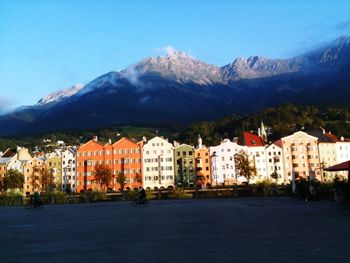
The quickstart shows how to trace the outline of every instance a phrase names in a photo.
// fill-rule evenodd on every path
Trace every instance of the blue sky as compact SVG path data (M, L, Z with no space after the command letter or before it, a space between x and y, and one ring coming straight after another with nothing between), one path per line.
M113 70L120 70L146 57L159 55L162 47L170 46L188 53L198 59L221 66L231 62L238 56L260 55L273 58L285 58L302 53L318 45L344 35L350 35L350 1L323 1L319 0L269 1L179 0L173 1L95 0L0 0L0 112L23 105L32 105L49 93L79 83L87 83L100 75Z

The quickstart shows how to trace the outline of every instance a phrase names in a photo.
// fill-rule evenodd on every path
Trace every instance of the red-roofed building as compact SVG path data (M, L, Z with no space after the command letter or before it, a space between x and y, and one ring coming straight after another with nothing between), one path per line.
M244 132L243 134L244 144L245 146L252 147L261 147L265 146L265 144L262 137L259 136L253 133L249 132Z
M251 180L252 183L266 179L268 179L268 176L266 164L266 156L265 145L264 141L262 137L250 132L244 132L243 135L243 142L246 147L247 145L247 152L250 159L254 165L256 169L256 177Z

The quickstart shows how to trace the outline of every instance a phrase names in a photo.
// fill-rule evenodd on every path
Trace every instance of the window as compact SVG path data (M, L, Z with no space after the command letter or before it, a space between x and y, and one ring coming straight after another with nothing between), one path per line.
M110 150L107 150L106 154L107 152L107 155L110 155Z

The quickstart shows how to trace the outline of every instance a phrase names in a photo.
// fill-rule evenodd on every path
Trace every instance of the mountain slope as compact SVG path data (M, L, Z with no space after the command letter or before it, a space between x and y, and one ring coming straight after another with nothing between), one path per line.
M37 104L0 117L0 134L4 135L25 134L75 128L80 129L101 127L113 124L152 124L156 125L170 123L186 124L196 121L213 120L231 113L246 113L258 110L267 106L274 106L286 102L321 105L336 104L348 105L350 97L349 87L350 57L350 37L342 37L323 47L290 59L270 59L257 56L246 59L237 59L232 63L220 68L195 59L181 52L172 50L168 55L154 58L147 58L119 72L110 72L95 79L83 87L79 86L70 93L66 91L52 94L44 98Z

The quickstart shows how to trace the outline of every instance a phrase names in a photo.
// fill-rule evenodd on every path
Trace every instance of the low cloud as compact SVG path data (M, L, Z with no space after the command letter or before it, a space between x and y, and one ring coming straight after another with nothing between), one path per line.
M121 73L121 77L126 79L131 85L135 87L138 92L140 92L144 91L145 87L146 87L142 80L140 78L141 74L139 70L136 69L136 65L132 65L119 73Z
M178 51L175 48L169 45L168 46L160 47L161 48L156 48L155 51L156 53L160 53L162 55L164 54L169 55L173 55Z
M0 98L0 115L6 114L7 113L12 110L13 110L14 106L14 102L11 100L7 98L1 97Z
M348 19L344 21L338 23L333 26L332 27L333 30L340 31L344 31L349 29L350 32L350 19Z
M139 79L140 75L139 70L138 72L135 68L135 65L132 65L130 66L121 72L123 78L126 78L132 85L137 86L140 84L140 80Z

